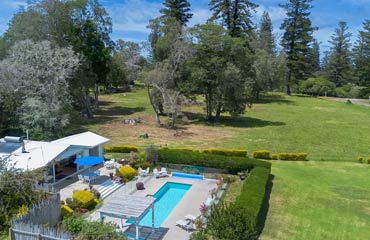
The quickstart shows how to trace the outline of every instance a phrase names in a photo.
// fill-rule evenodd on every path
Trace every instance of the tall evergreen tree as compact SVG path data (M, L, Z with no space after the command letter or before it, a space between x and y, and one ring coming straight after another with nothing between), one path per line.
M273 28L271 20L269 14L265 11L262 16L258 32L258 41L259 49L261 49L265 51L269 54L275 54L276 50L276 46L275 39L272 32L273 32Z
M312 0L290 0L285 4L281 4L280 7L284 8L287 12L287 18L283 22L280 29L285 30L281 43L287 56L287 65L288 71L287 76L286 91L290 96L291 92L290 87L292 83L296 83L300 80L302 80L311 74L309 61L310 45L313 40L312 34L315 29L312 25L309 18Z
M190 9L190 3L186 0L165 0L164 4L163 2L164 7L160 11L163 15L162 17L165 21L173 19L175 19L182 25L186 25L187 22L192 18L193 14L189 13Z
M320 62L320 46L317 40L315 38L312 44L311 53L311 64L312 72L316 72L320 71L321 67Z
M211 20L220 19L222 23L227 29L232 37L240 37L249 35L253 28L253 24L251 20L252 13L258 5L253 3L248 0L211 0L209 4L213 13Z
M339 26L335 29L335 33L332 36L329 42L332 44L331 51L328 63L328 74L329 80L333 82L338 86L342 86L349 82L351 82L352 78L352 70L353 72L352 64L350 48L352 43L350 43L352 34L348 32L348 27L346 22L339 22Z
M359 31L359 35L353 50L354 54L355 69L356 75L358 79L358 84L364 86L370 87L370 20L366 20L363 24L363 30Z

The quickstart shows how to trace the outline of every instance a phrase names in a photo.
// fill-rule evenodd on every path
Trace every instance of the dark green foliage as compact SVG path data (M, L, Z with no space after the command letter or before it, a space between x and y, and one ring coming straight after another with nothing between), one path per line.
M363 30L359 31L359 35L353 50L354 55L355 69L356 76L358 79L358 84L362 86L370 87L370 63L369 65L370 59L370 20L366 20L363 24Z
M271 20L269 15L268 12L264 11L261 20L258 33L258 48L263 50L267 53L273 55L275 55L276 51L276 47L275 38L273 35L273 28Z
M310 57L311 61L310 60L311 68L312 72L314 73L318 72L321 68L320 61L320 46L316 39L314 39L310 53Z
M163 149L159 149L159 161L165 163L183 164L190 165L206 167L214 168L223 169L227 170L230 174L236 174L239 172L252 169L253 167L258 166L267 168L271 168L271 163L245 157L233 157L218 155L195 152L177 150Z
M95 240L125 240L128 238L120 236L115 230L115 226L111 224L107 223L95 222L90 222L81 218L76 218L70 217L64 219L63 222L62 227L66 230L70 232L74 235L74 239Z
M108 153L123 153L138 152L138 147L129 145L114 145L110 146L104 146L104 151Z
M228 205L222 204L212 209L211 214L208 218L207 227L207 233L216 239L225 240L233 239L234 240L253 240L257 239L258 234L257 230L255 226L255 222L254 215L250 214L250 212L234 203Z
M348 32L348 27L346 22L339 22L339 27L336 29L334 34L329 42L332 44L331 51L328 58L328 63L325 69L327 73L328 79L333 82L339 87L344 85L347 83L353 82L353 72L351 56L350 50L351 44L351 38L352 34Z
M249 49L245 46L245 40L240 38L232 37L221 26L211 23L203 25L198 25L191 30L193 36L197 41L195 48L196 53L190 65L191 69L191 86L194 93L205 95L206 110L208 121L218 121L222 112L227 112L234 116L244 113L246 107L247 99L246 95L247 89L247 83L253 75L251 66L253 59L253 55Z
M278 158L279 160L296 161L307 161L307 159L308 153L278 153Z
M253 24L251 20L252 13L258 5L255 4L248 0L211 0L209 4L213 13L212 19L220 19L229 32L230 36L234 37L238 37L247 36L251 33L253 28Z
M261 231L262 217L262 210L265 197L267 184L269 179L271 169L256 166L250 173L248 177L245 181L243 185L241 193L235 202L236 206L240 208L239 212L245 212L247 217L252 221L251 224L255 230L259 232Z
M285 4L279 5L287 11L287 17L283 22L280 29L285 31L281 40L281 44L287 56L287 65L288 69L287 84L287 94L291 94L290 85L299 82L297 81L303 80L311 75L310 63L310 45L313 40L312 34L315 29L311 24L311 20L309 18L310 13L309 10L313 7L309 4L313 0L290 0Z
M310 78L300 83L299 89L301 93L308 94L314 96L334 96L335 94L335 84L323 78Z
M170 21L174 19L178 21L181 25L184 25L192 18L193 14L189 13L190 9L190 3L186 0L164 0L166 1L162 5L166 6L159 11L163 14L161 18L162 18L164 22Z

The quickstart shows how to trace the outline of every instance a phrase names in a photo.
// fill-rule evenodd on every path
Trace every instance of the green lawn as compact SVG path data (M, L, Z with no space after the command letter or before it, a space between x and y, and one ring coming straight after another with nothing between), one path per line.
M189 120L186 124L180 126L185 137L174 138L174 131L166 129L159 129L155 124L153 112L144 89L135 89L132 93L120 94L102 95L100 109L94 120L77 126L86 130L90 130L111 138L113 143L135 144L142 146L153 144L165 144L175 147L190 147L199 148L218 147L246 149L251 153L256 150L269 150L273 152L308 152L310 160L341 161L356 161L358 156L363 156L366 160L370 155L370 136L369 132L370 120L370 111L367 107L350 104L329 101L308 97L277 95L270 95L257 103L242 116L235 118L228 116L223 116L221 123L213 126L204 120L203 105L187 107L183 109ZM136 127L128 127L118 123L123 119L141 117L144 123ZM138 139L139 134L149 133L150 139Z
M272 173L274 175L272 192L269 204L270 205L267 219L263 233L261 237L262 240L296 240L345 239L369 239L370 233L369 223L370 221L370 165L353 163L317 162L300 163L288 162L273 162Z

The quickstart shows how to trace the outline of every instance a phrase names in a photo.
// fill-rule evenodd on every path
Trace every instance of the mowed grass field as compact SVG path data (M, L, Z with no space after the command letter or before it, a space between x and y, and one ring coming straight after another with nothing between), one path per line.
M274 176L272 191L270 198L268 215L263 232L260 238L262 240L325 240L370 239L370 166L352 163L318 162L297 163L291 162L278 162L273 163L272 172Z
M204 121L203 104L184 107L183 111L187 117L181 121L177 130L158 128L155 123L154 115L144 89L136 89L130 93L105 95L100 96L101 106L94 120L76 125L73 130L82 129L96 132L112 139L111 144L129 144L143 147L153 144L166 144L172 147L189 147L201 149L213 147L240 149L247 149L250 155L255 150L265 149L274 152L308 152L310 162L288 162L272 161L273 186L270 196L268 213L261 239L266 240L292 240L333 239L337 240L358 239L370 239L370 165L357 163L358 156L362 156L366 161L370 154L370 111L367 107L301 96L288 96L277 94L265 96L242 116L235 118L225 115L220 123L213 125ZM125 124L121 121L130 118L141 119L142 123L135 125ZM150 136L147 140L138 137L145 133ZM163 117L161 121L165 122L167 118Z
M83 128L99 133L112 139L111 143L130 144L145 146L152 144L166 144L173 147L191 147L198 148L219 147L239 149L247 149L250 154L256 150L269 150L274 153L283 152L308 152L310 160L339 161L356 161L359 155L367 159L370 155L370 109L363 106L329 101L308 97L277 95L269 95L257 103L242 116L235 118L228 116L223 116L220 123L213 125L204 120L203 105L199 105L184 107L183 110L188 119L179 126L177 131L156 127L153 111L149 103L145 90L137 89L132 92L123 94L102 95L100 109L93 121L82 124ZM141 117L142 123L134 126L121 123L124 119ZM139 139L140 134L149 134L149 139ZM162 117L162 121L167 121L166 117Z

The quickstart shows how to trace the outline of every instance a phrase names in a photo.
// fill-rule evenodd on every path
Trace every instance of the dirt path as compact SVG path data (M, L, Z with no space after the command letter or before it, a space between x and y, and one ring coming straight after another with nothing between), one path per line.
M362 99L343 98L327 97L319 97L322 99L332 101L343 102L347 102L347 100L349 100L354 104L360 105L368 107L370 107L370 100Z

